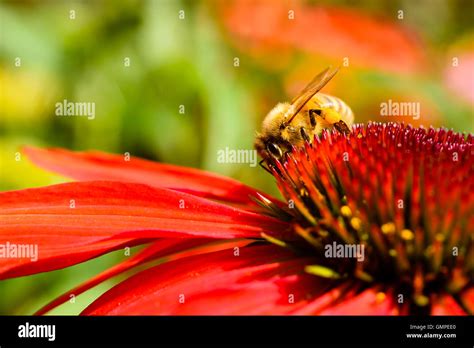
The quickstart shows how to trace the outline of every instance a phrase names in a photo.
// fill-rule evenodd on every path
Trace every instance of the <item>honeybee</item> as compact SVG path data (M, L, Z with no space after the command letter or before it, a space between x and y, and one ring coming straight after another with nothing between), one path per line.
M339 69L329 67L320 73L289 103L278 103L266 116L263 121L261 133L257 133L256 139L254 144L255 148L264 160L269 156L280 159L286 151L289 151L292 145L299 146L303 145L305 141L311 142L315 135L319 135L323 129L335 129L344 134L349 134L354 118L352 110L339 98L318 92L335 76Z

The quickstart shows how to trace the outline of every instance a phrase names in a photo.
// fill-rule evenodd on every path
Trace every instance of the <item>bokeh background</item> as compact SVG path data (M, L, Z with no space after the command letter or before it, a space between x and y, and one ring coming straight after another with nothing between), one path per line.
M255 133L265 115L277 102L289 100L317 73L329 65L345 65L324 91L342 97L352 108L357 122L378 121L402 121L416 125L452 128L460 132L474 132L474 0L378 1L374 0L270 1L190 1L168 0L128 1L66 1L0 1L0 191L60 183L65 179L36 168L21 156L21 145L57 146L75 150L95 149L115 153L126 153L158 161L200 168L230 176L274 194L278 194L271 177L258 167L253 168L245 164L223 164L216 161L219 149L251 149ZM30 314L51 299L125 257L122 250L89 262L64 270L0 282L0 314ZM417 121L410 117L380 117L380 103L390 100L421 103L421 117ZM75 102L95 102L96 118L55 116L55 104L64 100ZM52 312L56 314L77 314L84 306L115 282L108 282Z

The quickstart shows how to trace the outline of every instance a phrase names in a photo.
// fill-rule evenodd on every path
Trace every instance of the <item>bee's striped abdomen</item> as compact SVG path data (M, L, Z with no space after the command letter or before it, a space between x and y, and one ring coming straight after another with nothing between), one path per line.
M349 125L352 125L354 118L353 112L350 108L345 102L338 98L333 96L322 93L317 93L314 97L316 103L322 108L330 108L334 110L340 114L342 119Z

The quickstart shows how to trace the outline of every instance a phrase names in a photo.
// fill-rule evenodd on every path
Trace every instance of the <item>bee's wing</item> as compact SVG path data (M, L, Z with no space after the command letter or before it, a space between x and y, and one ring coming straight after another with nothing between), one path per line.
M313 86L319 81L327 74L331 67L327 67L327 68L318 74L319 75L314 76L312 80L306 85L304 89L299 92L293 99L291 102L293 104L302 96Z
M316 93L320 91L334 76L339 70L339 68L334 68L328 67L323 71L313 78L313 80L302 90L298 96L293 99L292 104L294 108L294 113L286 123L290 123L293 119Z

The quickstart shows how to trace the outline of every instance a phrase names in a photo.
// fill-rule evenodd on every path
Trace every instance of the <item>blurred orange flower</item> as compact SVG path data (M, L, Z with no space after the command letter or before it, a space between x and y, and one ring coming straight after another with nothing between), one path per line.
M377 18L352 9L335 8L310 6L296 2L290 6L283 2L243 0L245 1L235 1L231 4L226 3L220 9L224 19L224 24L236 40L236 44L254 52L267 51L278 48L284 50L296 49L320 55L339 58L348 57L351 63L364 67L376 68L381 70L402 73L411 73L424 69L425 63L422 47L415 37L414 33L409 31L404 27L386 19Z

